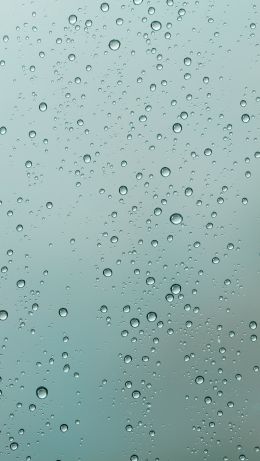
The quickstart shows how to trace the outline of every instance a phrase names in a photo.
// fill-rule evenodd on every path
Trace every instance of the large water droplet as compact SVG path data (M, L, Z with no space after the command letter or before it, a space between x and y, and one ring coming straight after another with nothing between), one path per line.
M162 167L160 171L161 176L166 177L168 177L171 173L171 172L170 168L166 167Z
M154 312L149 312L147 315L147 320L150 322L154 322L157 318L157 314Z
M8 317L8 312L5 310L0 310L0 319L1 321L5 321Z
M175 133L180 133L182 130L182 125L179 123L175 123L172 128Z
M112 271L110 268L105 268L103 271L103 275L106 277L111 277L113 272Z
M114 51L116 51L120 48L121 44L119 40L115 39L112 39L109 43L109 48Z
M195 382L198 384L202 384L204 381L204 377L199 375L199 377L198 375L195 379Z
M43 399L47 398L48 394L48 391L46 387L42 386L41 386L36 389L36 394L39 399Z
M45 102L41 102L39 105L39 109L42 113L43 112L47 110L47 104Z
M178 225L182 223L183 219L182 215L178 213L174 213L170 216L170 220L174 225Z
M16 287L23 288L25 285L25 280L19 279L21 280L18 280L16 284L18 286Z
M157 31L159 31L160 30L162 26L161 22L160 22L156 20L154 21L152 21L151 26L152 30Z

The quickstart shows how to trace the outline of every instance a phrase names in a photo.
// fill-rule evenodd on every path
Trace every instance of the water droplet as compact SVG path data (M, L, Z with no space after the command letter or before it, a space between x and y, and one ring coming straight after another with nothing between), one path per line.
M248 123L250 120L250 116L249 115L245 113L245 115L244 113L241 117L242 122L244 123Z
M140 323L139 319L135 318L133 318L130 320L130 324L133 328L137 328L138 327Z
M23 288L25 285L25 280L19 279L21 280L18 280L16 284L18 286L16 287Z
M1 126L3 127L0 127L0 134L2 135L6 134L7 130L5 126Z
M106 277L111 277L113 272L112 271L110 268L105 268L103 271L103 275Z
M149 322L153 322L156 321L157 317L157 314L154 312L149 312L147 315L147 319Z
M39 109L42 113L43 112L47 110L47 104L45 102L41 102L39 105Z
M103 2L100 6L101 11L106 12L110 11L109 10L109 4L107 2Z
M89 154L85 154L83 157L84 162L86 163L90 163L91 159L91 156Z
M171 172L170 168L166 167L162 167L160 171L161 176L166 177L168 177L171 173Z
M172 222L174 225L178 225L182 223L183 219L182 215L178 213L173 213L170 217L171 224Z
M60 427L61 432L65 433L66 432L68 431L68 425L66 424L62 424Z
M0 321L5 321L8 317L8 312L5 310L0 310Z
M154 277L150 277L152 276L148 277L147 276L146 283L148 285L152 285L156 282L155 281Z
M171 287L171 291L174 295L178 295L181 291L181 286L178 284L173 284Z
M212 258L212 263L214 264L218 264L220 261L220 259L216 256Z
M249 327L252 329L256 329L257 327L257 323L255 321L251 321L249 324Z
M185 194L188 198L189 197L193 194L193 189L189 187L188 186L185 190Z
M128 192L128 188L125 186L123 185L119 187L119 193L122 195L126 195Z
M131 454L130 461L139 461L139 457L135 454L133 454L132 456ZM136 1L138 0L134 0Z
M161 22L160 22L156 20L157 21L152 21L151 26L152 30L157 31L159 31L160 30L162 26Z
M115 39L112 39L109 43L109 48L114 51L116 51L120 48L121 44L119 40Z
M59 312L60 317L66 317L68 314L68 310L65 308L61 308L60 307Z
M51 209L53 207L53 203L49 201L49 202L46 203L46 208Z
M76 24L77 20L77 16L73 14L71 14L68 19L69 23L72 25Z
M198 384L202 384L204 381L204 377L202 376L198 376L195 378L195 382Z
M132 397L135 399L138 399L141 395L140 391L136 390L135 389L132 393Z
M10 445L10 449L13 451L17 450L19 446L18 443L14 442L13 441Z
M212 154L212 149L210 148L206 148L204 151L204 155L207 156L211 156Z
M175 123L172 128L175 133L180 133L182 130L182 125L179 123Z
M48 391L46 387L41 386L36 389L36 394L39 399L43 399L47 398L48 395Z

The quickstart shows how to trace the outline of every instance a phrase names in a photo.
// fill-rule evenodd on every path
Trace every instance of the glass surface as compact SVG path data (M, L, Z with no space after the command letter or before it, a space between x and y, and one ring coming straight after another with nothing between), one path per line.
M1 290L0 313L0 387L1 391L0 460L9 461L260 461L260 398L259 297L260 173L259 1L112 0L108 2L75 0L2 0L0 20L0 79L1 85L0 130L1 166L0 170Z

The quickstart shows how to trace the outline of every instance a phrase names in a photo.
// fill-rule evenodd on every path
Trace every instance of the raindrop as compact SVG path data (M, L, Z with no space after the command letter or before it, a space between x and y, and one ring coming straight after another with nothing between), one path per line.
M61 432L63 432L63 433L68 431L68 425L66 424L62 424L60 427Z
M149 312L147 315L147 320L150 322L154 322L157 318L157 314L154 312Z
M119 191L120 195L126 195L128 192L128 188L125 186L123 185L119 187Z
M181 291L181 286L178 284L173 284L171 287L171 291L174 295L178 295Z
M157 21L152 21L151 26L152 30L157 31L159 31L160 30L162 26L161 22L160 22L156 20Z
M109 43L109 48L113 51L117 51L120 47L121 45L120 41L116 39L112 39Z
M8 317L8 312L5 310L0 310L0 321L5 321Z
M244 123L248 123L250 120L250 116L249 115L245 113L245 115L244 113L241 117L242 122Z
M112 270L109 268L105 268L103 271L103 275L106 277L111 277L112 275Z
M175 133L180 133L182 130L182 125L179 123L175 123L172 128Z
M76 24L77 20L77 16L73 14L71 14L68 19L69 23L72 25Z
M171 173L171 172L170 168L166 167L162 167L160 171L161 176L166 177L168 177Z
M84 162L86 163L90 163L91 159L91 156L89 154L85 154L83 157Z
M130 324L133 328L137 328L138 327L140 323L139 319L135 318L133 318L130 320Z
M25 280L19 279L21 280L18 280L16 284L18 288L23 288L25 285Z
M47 104L45 102L41 102L39 105L39 109L42 113L43 112L47 110Z
M183 220L183 218L181 214L177 213L173 213L170 217L170 220L172 224L177 225L181 224Z
M249 324L250 329L256 329L257 327L257 323L255 321L251 321Z
M101 11L104 12L108 12L109 10L109 4L105 2L103 2L100 6Z
M5 126L1 126L3 127L0 127L0 134L2 135L6 134L7 130Z
M39 399L43 399L47 398L48 395L48 391L46 387L41 386L36 389L36 394Z

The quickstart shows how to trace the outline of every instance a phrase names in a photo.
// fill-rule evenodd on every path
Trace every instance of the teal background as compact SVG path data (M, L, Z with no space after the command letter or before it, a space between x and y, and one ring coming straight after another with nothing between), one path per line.
M259 4L251 1L141 1L109 1L109 12L102 12L99 2L41 0L33 1L10 0L1 4L0 27L0 76L1 90L0 123L8 131L0 137L1 161L0 175L1 295L0 308L8 312L8 318L0 323L0 358L1 393L0 460L43 461L129 461L134 454L142 461L256 460L260 458L259 340L252 341L251 321L259 322L259 179L259 119L260 115L259 64ZM165 298L174 282L182 285L181 295L169 303ZM48 388L48 397L40 401L35 394L39 385ZM184 219L181 225L171 224L169 217L180 212ZM121 40L120 50L112 51L108 45L111 39ZM147 322L147 312L157 312L156 323ZM155 20L161 22L161 30L153 31L150 24ZM173 123L182 123L182 133L173 133ZM166 166L172 171L169 177L163 177L159 171ZM112 268L112 277L103 277L104 268ZM139 318L139 328L129 325L132 318ZM126 185L129 193L120 196L119 188ZM61 308L69 310L66 318L58 315ZM204 376L204 382L199 386L195 381L196 376ZM16 287L19 279L26 281L24 289ZM138 400L131 397L134 390L142 392ZM251 117L247 124L240 119L243 113ZM42 101L48 106L44 113L38 109ZM68 19L73 13L78 21L71 25ZM184 65L184 57L191 57L191 66ZM147 277L155 277L153 286L146 283ZM83 161L84 154L92 156L89 164ZM212 148L212 156L203 155L206 148ZM184 195L187 187L194 189L191 196ZM132 355L132 363L123 362L126 355ZM61 424L68 424L68 432L60 431ZM9 448L13 441L19 445L15 451ZM107 305L107 312L100 312L101 305ZM37 133L33 139L28 136L33 129ZM112 236L118 236L117 244L110 241ZM220 261L215 265L211 259L217 256ZM211 396L210 405L203 400ZM160 216L153 212L161 207ZM73 62L67 57L75 53ZM122 17L122 26L115 22ZM84 24L91 19L91 28Z

